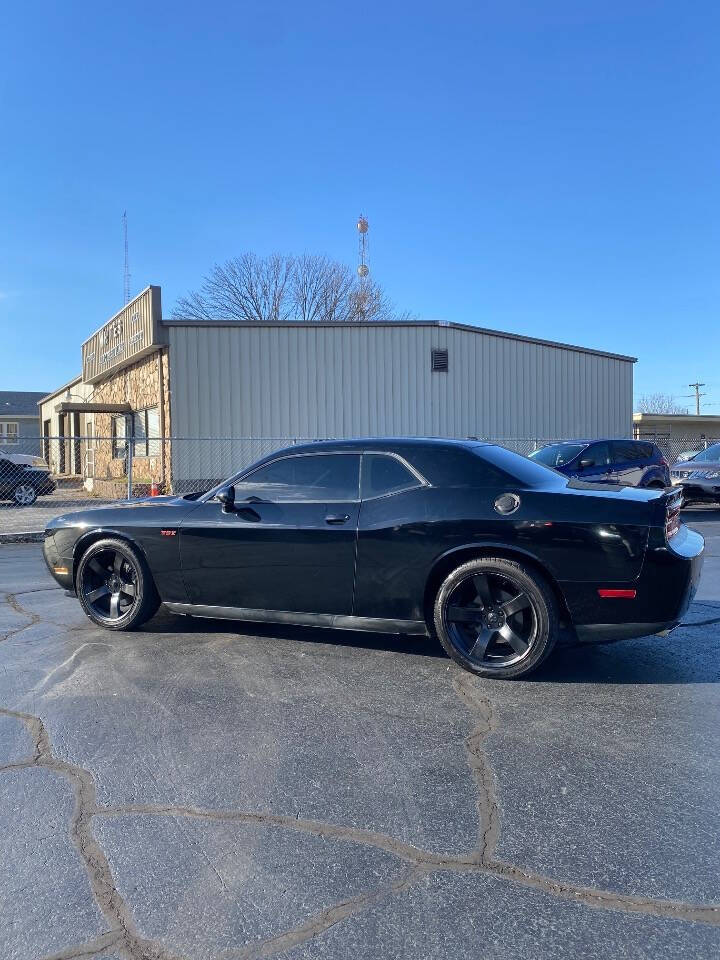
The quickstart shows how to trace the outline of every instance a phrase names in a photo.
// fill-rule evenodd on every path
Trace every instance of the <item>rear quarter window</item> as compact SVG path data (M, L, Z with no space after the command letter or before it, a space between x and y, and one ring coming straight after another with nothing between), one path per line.
M387 495L416 487L420 485L418 478L398 459L387 454L377 453L365 453L362 458L361 471L361 499L368 499Z

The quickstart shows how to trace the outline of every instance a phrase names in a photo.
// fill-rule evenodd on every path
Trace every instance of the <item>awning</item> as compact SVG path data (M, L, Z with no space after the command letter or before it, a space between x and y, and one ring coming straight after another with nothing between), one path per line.
M131 413L132 409L130 403L110 404L112 403L74 402L63 402L55 406L55 412L60 414L77 412L82 413L109 413L118 414Z

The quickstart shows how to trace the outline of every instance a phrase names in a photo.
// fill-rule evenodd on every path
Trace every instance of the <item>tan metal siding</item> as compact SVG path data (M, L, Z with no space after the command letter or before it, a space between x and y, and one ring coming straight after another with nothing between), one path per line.
M448 327L377 326L333 327L169 326L173 432L176 436L303 437L404 434L520 438L539 438L630 435L632 424L632 363L626 360ZM431 349L448 348L449 373L431 373Z

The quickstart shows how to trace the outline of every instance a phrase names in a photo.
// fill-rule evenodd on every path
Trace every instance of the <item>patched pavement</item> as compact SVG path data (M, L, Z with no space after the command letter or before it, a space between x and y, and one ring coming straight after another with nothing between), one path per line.
M46 574L38 544L0 545L0 829L4 838L0 891L0 956L5 960L76 957L240 960L244 958L514 958L708 958L720 955L720 746L720 513L689 511L685 519L707 535L707 560L699 594L682 627L670 636L562 652L527 682L480 681L459 670L430 640L309 629L231 624L160 615L138 634L113 634L94 627Z

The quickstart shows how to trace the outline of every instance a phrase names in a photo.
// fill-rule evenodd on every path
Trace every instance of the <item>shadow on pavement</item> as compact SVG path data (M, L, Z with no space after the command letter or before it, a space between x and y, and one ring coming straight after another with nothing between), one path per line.
M694 605L682 625L667 637L649 637L606 644L559 646L547 662L527 679L532 682L618 684L665 684L716 683L720 681L720 602L707 602ZM428 637L327 629L304 626L191 618L161 613L146 626L145 632L165 634L236 634L368 650L381 650L385 652L449 660L439 642Z

